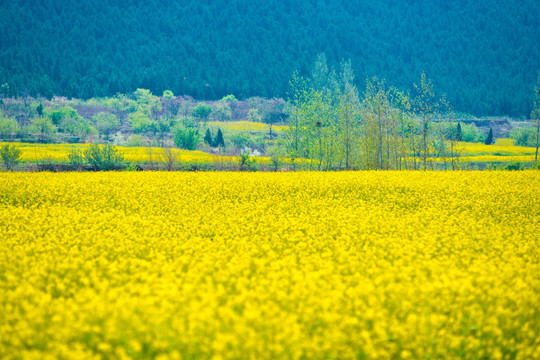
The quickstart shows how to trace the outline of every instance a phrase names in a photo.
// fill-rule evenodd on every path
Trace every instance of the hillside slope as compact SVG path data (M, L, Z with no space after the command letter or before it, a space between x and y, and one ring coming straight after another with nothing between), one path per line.
M540 64L540 1L526 0L477 1L458 0L437 2L422 0L399 2L384 0L375 2L366 0L354 1L183 0L155 1L150 2L90 0L86 1L62 0L29 1L16 0L0 2L0 84L8 83L9 89L5 95L38 94L49 96L54 94L84 98L132 91L139 87L150 88L155 94L169 88L176 94L188 94L197 98L214 99L232 92L240 98L251 96L285 96L289 80L294 69L307 73L317 54L323 52L334 66L343 58L352 60L360 86L367 75L385 77L390 84L407 90L424 69L438 90L445 93L458 110L481 115L524 115L529 114L533 96L532 90Z

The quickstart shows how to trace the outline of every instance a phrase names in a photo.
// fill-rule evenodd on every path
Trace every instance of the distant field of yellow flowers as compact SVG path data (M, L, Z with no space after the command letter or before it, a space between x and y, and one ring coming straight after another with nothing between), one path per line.
M498 139L494 145L487 145L479 143L467 143L463 142L455 144L455 150L460 164L465 166L471 163L505 163L516 161L524 163L534 163L535 148L529 147L515 146L512 139ZM67 163L69 154L74 148L84 151L89 144L50 144L28 143L10 143L19 147L22 152L21 159L23 163L37 163L44 162ZM177 160L181 163L194 164L236 164L240 159L236 156L231 156L207 153L202 151L195 151L172 149L178 156ZM127 161L141 164L158 163L162 160L163 149L155 147L128 147L116 146L117 150L122 153ZM245 126L244 130L253 129L260 125L267 125L260 123L245 122L230 122L229 125L241 127ZM258 163L269 164L269 158L262 156L257 158ZM441 163L443 159L433 158L432 161ZM7 144L0 141L0 145ZM282 160L287 162L287 158Z
M540 171L507 172L402 172L203 173L159 172L57 173L0 173L0 359L418 359L540 359Z
M48 161L64 163L68 161L68 154L74 149L84 151L90 144L50 144L28 143L0 143L0 145L7 144L14 144L22 150L21 159L24 162L39 162ZM155 147L129 147L115 146L116 149L124 155L125 160L132 162L138 163L159 162L163 153L163 149ZM186 163L211 163L218 160L228 162L235 162L238 160L233 156L226 156L216 155L200 151L196 151L173 149L171 150L178 154L178 161Z

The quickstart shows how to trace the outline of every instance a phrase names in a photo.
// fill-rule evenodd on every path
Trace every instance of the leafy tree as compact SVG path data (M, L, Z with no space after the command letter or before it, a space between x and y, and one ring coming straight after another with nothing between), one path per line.
M212 112L212 108L210 105L203 103L199 103L193 108L190 115L196 118L201 122L201 121L205 122L207 121L209 116Z
M124 161L124 155L111 145L103 145L91 144L84 150L84 155L89 164L93 166L96 170L101 171L105 171L122 168Z
M137 111L137 112L129 114L128 118L134 133L139 134L145 133L150 130L151 125L151 121L147 114L145 112L141 111Z
M9 171L13 170L16 165L20 162L20 158L22 153L19 147L11 144L5 144L0 147L0 156L2 159L5 168Z
M345 169L350 169L353 161L353 157L356 152L356 139L360 136L359 132L360 126L360 102L357 89L354 83L354 73L350 62L343 62L341 72L341 86L337 102L337 111L340 133L340 137L341 148L345 158Z
M84 154L80 149L76 148L72 148L68 154L67 156L68 160L68 162L73 168L78 169L84 164Z
M540 142L540 71L537 77L537 81L536 85L534 89L535 93L535 101L533 109L531 114L531 118L535 120L536 130L536 142L535 161L538 165L538 153Z
M422 135L421 148L424 169L427 169L427 160L430 154L430 128L434 117L436 113L436 110L439 105L436 101L431 80L427 78L425 72L422 72L420 80L420 84L414 84L416 95L414 99L414 111L421 120L421 131Z
M230 94L225 96L220 100L223 101L232 102L237 101L236 97L232 94Z
M106 112L100 112L94 115L92 119L98 131L105 135L106 139L108 139L111 132L115 130L120 126L120 122L114 114Z
M38 117L33 119L32 119L30 124L28 128L29 133L39 136L42 141L47 137L54 135L58 130L49 117Z
M260 114L259 113L258 109L250 109L248 112L247 116L247 120L253 122L261 122L262 119Z
M536 129L532 127L525 127L523 128L516 128L511 131L509 135L510 138L516 140L515 144L519 146L525 146L536 147Z
M232 115L232 111L229 103L227 102L219 101L221 102L218 102L215 108L212 113L213 113L213 117L218 121L223 121L230 120Z
M165 165L168 171L170 171L174 170L174 168L177 162L180 155L181 154L177 151L170 148L163 148L161 156L161 160Z
M475 124L471 123L472 124L463 124L462 127L462 140L466 142L481 142L483 137L479 131Z
M10 137L15 133L18 131L19 127L18 123L15 119L3 116L1 112L0 115L0 138L6 139Z
M230 136L230 140L233 144L233 145L239 149L243 149L247 147L251 146L250 140L247 134L242 132L238 132L240 133L234 133Z
M201 139L197 130L192 128L178 127L174 134L174 142L177 147L181 149L190 150L196 150L198 144L200 143Z

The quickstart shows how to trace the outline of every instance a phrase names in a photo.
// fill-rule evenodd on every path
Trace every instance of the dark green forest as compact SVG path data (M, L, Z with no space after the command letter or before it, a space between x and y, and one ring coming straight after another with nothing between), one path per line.
M350 59L360 88L365 87L365 79L374 75L386 79L388 84L407 91L423 70L431 78L435 87L445 93L457 111L481 115L529 116L533 102L533 88L540 65L540 2L536 0L471 1L467 0L352 1L190 0L149 1L59 0L28 1L14 0L0 2L0 82L3 96L65 96L85 99L131 92L138 88L146 88L159 95L167 88L178 94L207 100L218 99L229 93L243 99L252 96L286 97L292 73L308 74L317 54L325 53L330 65L335 66L343 59Z

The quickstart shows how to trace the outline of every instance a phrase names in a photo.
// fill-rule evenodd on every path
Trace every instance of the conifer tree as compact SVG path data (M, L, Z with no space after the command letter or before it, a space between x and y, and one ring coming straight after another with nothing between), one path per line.
M204 142L208 145L212 147L214 147L214 143L210 130L211 129L207 129L204 138Z
M216 147L220 147L224 148L225 146L224 140L222 132L220 128L218 128L218 131L215 139L214 144Z
M462 131L460 122L459 121L457 125L456 136L456 141L462 141Z
M487 145L491 145L493 142L493 135L492 128L490 128L488 135L485 141L486 146Z

